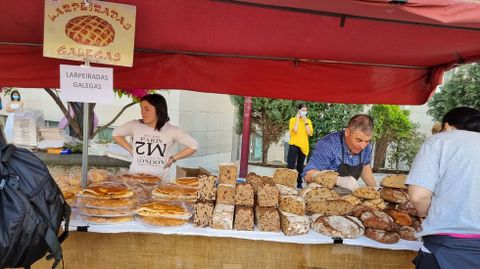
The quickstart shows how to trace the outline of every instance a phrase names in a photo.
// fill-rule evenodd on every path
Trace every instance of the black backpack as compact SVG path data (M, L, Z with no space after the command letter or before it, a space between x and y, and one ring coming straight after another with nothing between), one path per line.
M68 235L69 220L71 211L69 206L65 201L62 193L43 162L39 158L29 151L9 144L0 148L0 268L19 267L29 268L35 262L47 254L47 259L55 258L55 261L52 268L55 268L62 259L61 243L65 240ZM63 220L65 224L63 233L58 237L59 230Z

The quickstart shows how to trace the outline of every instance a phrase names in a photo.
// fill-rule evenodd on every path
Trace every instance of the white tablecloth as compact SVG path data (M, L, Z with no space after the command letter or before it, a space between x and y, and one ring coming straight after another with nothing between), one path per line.
M225 230L220 230L209 228L201 228L195 227L190 223L184 225L179 227L159 227L147 226L137 222L133 222L110 225L104 225L87 223L77 218L73 218L70 223L70 231L82 230L77 227L87 227L87 232L106 233L126 233L130 232L139 233L152 233L168 235L187 235L196 236L219 237L223 237L252 240L259 240L285 243L308 244L334 244L334 239L320 234L310 229L307 234L298 236L286 236L281 232L277 233L271 232L249 231ZM410 241L402 240L395 244L383 244L365 237L355 239L344 239L342 244L357 246L396 250L405 250L418 251L421 246L421 241Z

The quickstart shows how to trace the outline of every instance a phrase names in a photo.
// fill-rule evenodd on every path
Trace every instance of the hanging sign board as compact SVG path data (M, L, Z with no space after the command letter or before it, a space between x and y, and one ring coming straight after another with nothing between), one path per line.
M82 0L45 0L44 37L43 56L49 57L114 65L131 67L133 64L133 57L135 28L136 8L135 6L92 0L90 4Z
M63 101L70 102L98 103L105 104L112 104L114 99L113 84L113 68L86 67L82 66L60 65L60 97Z

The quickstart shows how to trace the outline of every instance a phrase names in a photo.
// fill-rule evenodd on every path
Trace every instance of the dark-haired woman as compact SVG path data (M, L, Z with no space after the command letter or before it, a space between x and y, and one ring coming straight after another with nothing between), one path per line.
M14 124L15 111L24 107L24 103L21 99L21 95L20 95L19 91L15 90L11 92L10 97L10 101L5 110L9 113L8 114L4 129L5 137L8 143L12 143L13 142L13 138L14 130L13 132Z
M431 268L454 269L458 268L467 269L473 269L480 268L480 161L478 155L480 151L480 111L472 108L462 107L450 110L444 117L442 121L443 131L429 138L422 146L415 158L406 182L409 186L410 199L420 216L427 216L422 224L422 230L416 235L423 238L423 245L414 261L417 269Z
M303 171L305 159L309 152L309 139L308 137L313 135L313 128L311 120L307 118L308 111L306 105L302 103L298 105L298 110L296 116L291 118L289 121L289 132L290 136L288 153L287 158L287 167L291 169L296 169L298 172L297 184L297 188L302 188L302 179L301 175Z
M130 121L116 128L113 133L113 140L132 154L132 162L130 168L130 173L146 173L156 175L165 179L168 174L168 169L174 162L187 157L195 153L199 147L197 141L177 127L170 124L169 121L167 105L165 98L158 94L151 94L143 97L140 102L141 112L142 119ZM175 153L172 150L175 143L182 144L184 148ZM126 140L126 136L132 137L133 140L131 144Z

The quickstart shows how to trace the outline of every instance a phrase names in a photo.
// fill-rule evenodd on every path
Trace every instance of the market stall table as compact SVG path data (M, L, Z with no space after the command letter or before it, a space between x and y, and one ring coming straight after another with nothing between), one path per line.
M189 224L179 227L155 228L134 222L114 225L93 225L74 218L71 229L75 230L63 245L66 268L235 268L413 268L411 261L422 243L401 240L399 243L391 245L381 244L364 237L353 240L344 240L343 244L334 243L332 239L310 230L307 235L288 237L282 233L217 230L209 228L197 228ZM43 260L32 267L35 268L50 268L51 264ZM76 232L77 229L89 232Z

